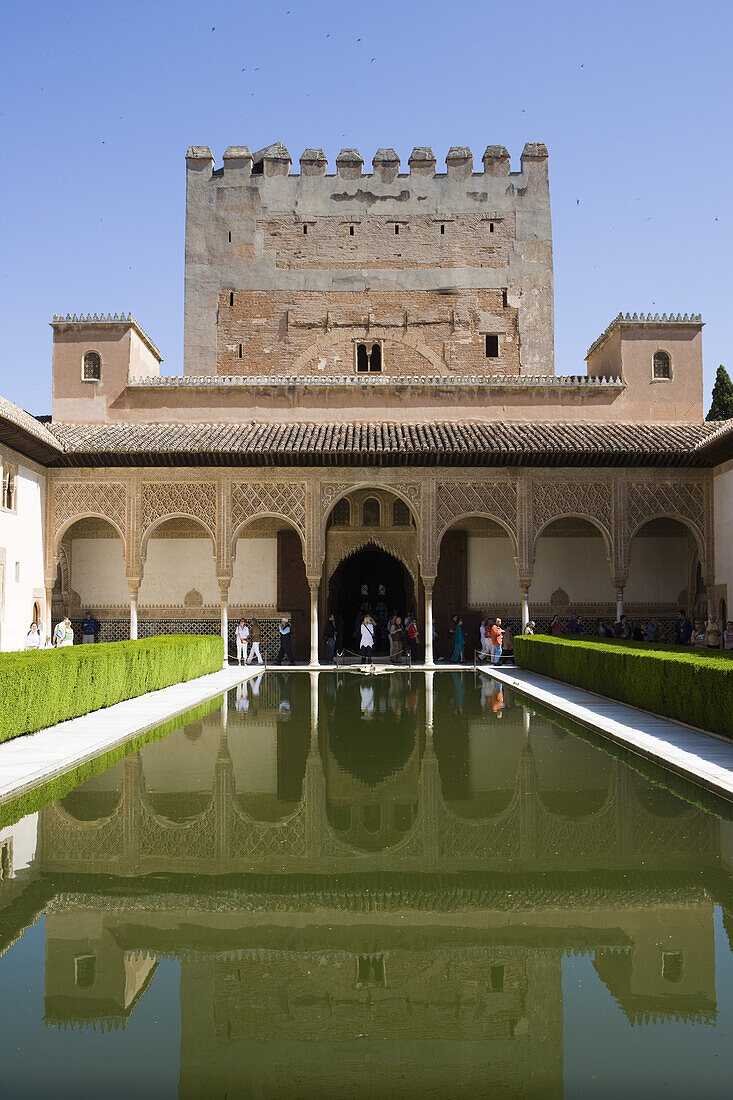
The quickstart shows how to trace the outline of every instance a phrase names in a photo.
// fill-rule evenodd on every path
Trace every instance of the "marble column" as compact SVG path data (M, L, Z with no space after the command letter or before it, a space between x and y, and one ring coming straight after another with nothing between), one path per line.
M140 582L137 578L128 578L128 584L130 592L130 640L137 640L138 636L138 594Z
M425 599L425 666L431 666L434 664L433 619L433 583L424 581Z
M310 594L310 665L314 667L318 666L319 662L319 629L318 612L319 580L313 581L309 579Z
M529 609L529 586L522 586L521 591L521 612L522 630L524 631L530 620Z
M53 587L45 587L45 603L43 620L43 625L39 623L39 628L43 629L44 635L47 642L51 639L53 629L52 614Z
M228 596L229 587L232 579L228 577L224 578L220 577L218 580L220 592L221 635L224 642L224 666L228 667L229 653L228 647L229 643Z

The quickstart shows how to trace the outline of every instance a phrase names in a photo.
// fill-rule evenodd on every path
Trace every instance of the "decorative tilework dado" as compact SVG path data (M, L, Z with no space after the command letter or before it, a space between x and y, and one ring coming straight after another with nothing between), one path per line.
M148 638L166 634L219 634L221 627L220 619L170 619L162 620L140 619L138 623L138 638ZM273 663L279 648L279 618L259 618L263 639L261 651L267 662ZM100 621L97 642L125 641L129 639L130 619L105 619ZM236 656L236 644L235 637L236 621L232 620L229 624L229 656ZM75 643L82 643L82 619L72 620Z

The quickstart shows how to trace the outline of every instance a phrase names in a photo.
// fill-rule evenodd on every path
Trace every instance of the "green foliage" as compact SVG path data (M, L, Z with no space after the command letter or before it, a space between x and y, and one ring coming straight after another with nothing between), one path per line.
M712 402L706 418L707 421L717 421L733 419L733 382L724 366L719 365L712 393Z
M0 742L28 732L32 732L119 702L221 669L224 655L222 637L213 635L167 635L143 640L0 654L0 683L3 687L0 702Z
M684 723L728 737L733 737L733 720L730 703L733 693L733 662L723 654L712 656L705 650L612 641L593 641L536 635L515 637L515 659L521 667Z
M218 696L158 726L146 731L106 752L38 786L32 787L16 798L0 804L0 829L10 826L22 818L41 809L50 803L63 797L82 783L106 771L117 763L152 742L160 740L172 733L192 723L200 721L209 714L221 707L223 696Z

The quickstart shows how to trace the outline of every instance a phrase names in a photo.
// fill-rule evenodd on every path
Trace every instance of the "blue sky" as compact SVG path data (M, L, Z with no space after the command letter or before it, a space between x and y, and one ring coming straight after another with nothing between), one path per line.
M2 337L0 392L35 413L50 411L51 316L55 312L132 311L159 346L168 374L182 371L185 150L189 144L210 144L218 161L229 143L257 148L281 139L296 162L305 146L323 146L331 166L341 146L358 146L368 165L378 146L394 146L405 166L412 146L430 144L441 163L451 144L470 144L478 164L486 144L506 144L516 168L524 141L545 141L549 147L555 251L556 367L559 374L583 371L585 350L618 310L703 312L706 404L716 367L728 361L733 205L731 136L733 5L724 2L644 3L534 2L376 0L363 4L309 0L196 4L188 2L27 2L3 5L0 28L0 115L4 160L0 181L0 318Z

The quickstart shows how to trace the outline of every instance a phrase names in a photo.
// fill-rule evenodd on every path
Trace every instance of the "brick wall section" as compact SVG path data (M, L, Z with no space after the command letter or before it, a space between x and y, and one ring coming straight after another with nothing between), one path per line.
M447 294L423 291L401 292L279 292L230 290L220 292L217 329L217 372L221 375L295 374L331 376L355 373L355 343L383 342L383 375L434 375L455 371L474 375L499 374L516 375L520 373L518 309L504 302L503 290L462 290ZM486 358L486 332L498 335L498 357Z

